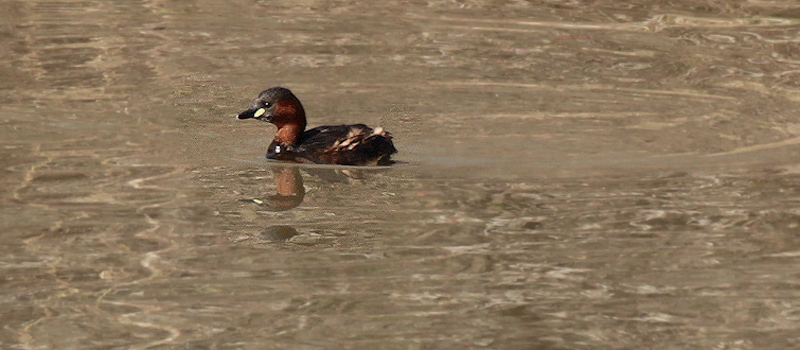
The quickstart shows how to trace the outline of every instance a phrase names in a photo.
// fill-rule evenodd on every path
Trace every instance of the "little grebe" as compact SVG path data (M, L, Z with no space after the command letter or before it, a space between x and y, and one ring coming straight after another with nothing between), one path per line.
M373 129L363 124L327 126L321 126L306 131L306 118L304 110L299 100L290 90L280 87L273 87L260 93L251 108L237 115L237 119L248 119L252 118L272 123L278 127L274 139L269 146L266 158L270 159L329 164L354 165L386 165L394 163L390 160L390 155L397 152L393 144L391 134L379 127Z

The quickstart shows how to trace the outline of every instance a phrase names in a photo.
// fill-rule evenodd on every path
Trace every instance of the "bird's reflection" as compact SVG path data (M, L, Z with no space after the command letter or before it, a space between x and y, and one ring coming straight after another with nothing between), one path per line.
M274 225L266 228L260 232L262 239L268 242L282 242L289 241L293 237L300 234L297 230L290 226L282 225Z
M284 211L292 209L300 205L305 197L305 189L303 184L303 180L297 165L291 164L278 164L270 166L276 181L276 188L275 193L261 198L254 199L251 201L271 211Z
M275 193L267 195L261 198L257 198L246 201L255 203L270 211L286 211L295 208L301 204L306 194L301 174L299 169L300 165L289 163L277 163L269 165L276 182ZM319 178L324 183L348 183L353 184L362 183L366 178L365 173L358 169L335 169L313 168L304 168L310 175ZM370 169L372 172L385 170L383 169Z
M268 211L287 211L297 207L303 202L306 194L302 176L299 169L301 165L290 163L273 163L268 166L276 181L275 192L260 198L256 198L244 201L254 203ZM311 175L317 177L325 183L362 183L366 175L359 169L329 169L304 167L304 171L306 171ZM261 231L261 239L272 242L281 242L288 241L293 237L300 234L297 230L289 226L281 225L271 225ZM377 172L383 169L370 169Z

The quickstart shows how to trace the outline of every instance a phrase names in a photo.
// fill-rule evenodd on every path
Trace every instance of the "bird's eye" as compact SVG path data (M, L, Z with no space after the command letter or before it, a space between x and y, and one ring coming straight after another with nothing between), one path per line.
M270 102L266 102L265 104L265 108L268 108L272 106L272 103Z

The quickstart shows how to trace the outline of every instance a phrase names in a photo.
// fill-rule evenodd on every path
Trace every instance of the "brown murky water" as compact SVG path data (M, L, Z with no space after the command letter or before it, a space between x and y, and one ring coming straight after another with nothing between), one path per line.
M794 1L357 1L211 2L202 1L3 1L0 8L0 168L0 243L0 349L791 349L800 347L800 52L800 6ZM267 124L232 119L260 90L277 84L292 88L306 105L311 125L363 122L388 128L395 136L399 163L388 169L351 169L270 164L262 158L273 131Z

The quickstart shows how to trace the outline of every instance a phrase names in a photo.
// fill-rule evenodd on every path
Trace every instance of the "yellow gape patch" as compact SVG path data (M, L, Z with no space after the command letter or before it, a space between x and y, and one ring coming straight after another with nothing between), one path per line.
M254 114L254 118L257 118L264 114L267 111L263 108L259 108Z

